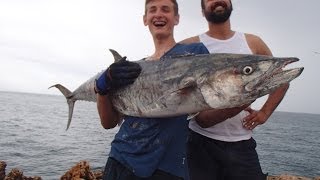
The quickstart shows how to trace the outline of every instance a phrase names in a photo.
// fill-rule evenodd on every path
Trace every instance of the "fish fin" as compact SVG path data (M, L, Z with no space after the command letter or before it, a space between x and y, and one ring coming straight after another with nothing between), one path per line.
M112 49L109 49L109 50L112 54L114 58L115 63L116 62L120 61L123 57L116 51Z
M196 117L200 112L196 112L198 113L189 114L187 118L187 120L190 120Z
M121 114L120 113L117 125L120 126L121 126L124 120L124 116L125 115Z
M123 119L122 119L118 121L117 125L120 126L122 125L123 121Z
M72 118L73 112L75 101L74 101L70 99L68 100L67 101L69 109L68 120L66 131L67 130L68 130L70 126Z
M72 92L62 85L60 84L56 84L54 85L49 87L49 89L53 87L55 87L60 90L60 91L67 99L71 98L72 94Z
M195 79L192 77L191 77L184 79L182 82L182 87L178 89L178 93L184 95L186 95L197 87L197 83Z
M197 86L197 83L195 78L193 77L188 77L182 80L182 85L185 87L192 87L190 86L194 87Z
M169 92L165 94L158 98L157 102L162 102L158 104L160 104L164 106L170 105L171 103L173 104L176 102L181 100L181 98L183 98L190 93L196 88L197 88L197 84L194 78L192 77L188 77L190 78L186 78L179 84L181 84L179 88Z
M73 98L73 93L65 87L63 85L59 84L56 84L54 85L48 88L50 88L55 87L60 90L60 92L64 95L67 100L69 111L68 117L68 121L66 130L68 130L69 127L71 123L73 113L74 105L76 100L73 99L72 96Z

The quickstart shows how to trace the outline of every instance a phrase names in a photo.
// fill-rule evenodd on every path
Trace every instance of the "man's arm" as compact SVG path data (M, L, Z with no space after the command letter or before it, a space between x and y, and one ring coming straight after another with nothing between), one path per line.
M113 128L117 125L121 118L118 112L114 110L110 99L108 95L101 95L97 94L97 107L100 118L101 124L105 129L109 129Z
M127 61L125 56L113 64L112 64L105 70L95 82L95 90L97 93L97 107L101 122L102 126L106 129L109 129L114 127L120 122L121 118L120 114L115 110L109 97L110 92L126 86L132 84L139 75L141 71L140 65L134 62Z
M221 122L236 115L245 109L250 113L244 120L244 127L251 129L255 128L257 125L265 123L280 103L285 95L286 92L290 84L285 84L277 89L272 93L269 96L267 100L263 106L258 112L250 108L246 108L249 104L238 107L226 109L216 110L216 109L205 111L200 112L198 116L196 116L196 121L202 128L206 128L212 126ZM257 36L249 34L246 34L247 41L251 50L252 50L253 54L268 55L272 56L271 52L267 45L264 43L262 39ZM181 43L185 43L200 42L198 35L181 41Z
M221 122L238 114L250 105L251 104L247 104L240 107L231 108L223 109L214 109L200 112L196 117L196 119L195 119L199 126L203 128L207 128L215 125Z
M289 83L284 85L278 88L273 92L269 94L268 98L265 103L259 111L256 111L250 108L246 109L250 113L244 120L244 126L248 129L254 129L257 125L264 124L278 106L281 102L285 95L289 87ZM249 46L253 52L253 54L263 55L267 55L272 56L272 54L270 50L266 44L257 36L249 34L246 34L247 41L249 45Z

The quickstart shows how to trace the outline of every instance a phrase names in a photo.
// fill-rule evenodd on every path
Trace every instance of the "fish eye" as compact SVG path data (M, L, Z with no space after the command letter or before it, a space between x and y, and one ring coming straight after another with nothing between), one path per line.
M243 72L245 75L249 75L253 73L253 68L250 66L246 66L243 68Z

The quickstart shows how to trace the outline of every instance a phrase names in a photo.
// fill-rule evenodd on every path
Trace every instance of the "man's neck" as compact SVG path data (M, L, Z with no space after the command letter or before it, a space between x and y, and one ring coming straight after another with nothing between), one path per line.
M207 35L216 39L225 40L231 38L234 34L235 32L231 30L230 20L229 20L224 23L220 24L215 24L211 23L207 24L209 25L209 31L206 32Z
M177 44L176 43L173 37L169 38L163 39L154 39L155 51L153 55L148 58L148 59L157 60L159 59L167 52L173 47Z

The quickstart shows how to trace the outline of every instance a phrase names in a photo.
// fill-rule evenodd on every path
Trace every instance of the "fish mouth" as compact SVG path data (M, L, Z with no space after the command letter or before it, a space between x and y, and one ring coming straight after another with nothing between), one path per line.
M280 58L279 60L273 63L273 64L264 74L250 82L245 86L245 90L249 92L255 91L259 94L263 94L265 95L272 90L284 84L288 83L299 76L303 71L305 69L302 67L295 68L289 69L284 69L287 65L296 62L300 60L297 58Z

